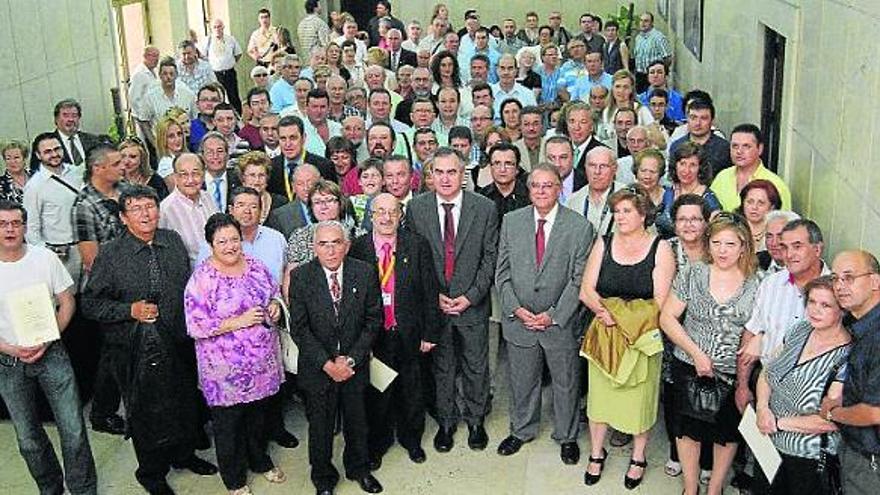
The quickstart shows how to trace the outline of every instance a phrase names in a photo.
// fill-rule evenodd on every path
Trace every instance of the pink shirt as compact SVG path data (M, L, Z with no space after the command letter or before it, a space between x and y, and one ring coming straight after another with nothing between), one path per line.
M359 182L358 171L358 166L353 166L341 179L341 190L344 195L351 196L364 193Z
M193 201L182 194L178 189L176 189L160 203L160 210L159 227L176 231L181 237L186 247L190 260L191 267L195 266L201 244L204 242L205 234L204 229L208 218L219 211L207 192L201 191L197 200Z

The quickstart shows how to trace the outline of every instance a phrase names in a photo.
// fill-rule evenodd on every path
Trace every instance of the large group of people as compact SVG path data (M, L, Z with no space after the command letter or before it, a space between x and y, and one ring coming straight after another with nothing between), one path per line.
M880 271L875 255L852 248L826 260L821 226L794 211L789 186L763 163L764 133L752 123L736 124L727 135L715 123L716 104L705 90L678 91L670 85L673 50L649 11L641 14L632 37L615 21L585 12L569 32L559 12L527 13L521 29L511 17L486 26L475 9L466 10L461 29L454 29L446 5L437 4L428 23L394 18L389 0L376 1L376 15L363 27L347 12L324 13L318 0L308 0L295 38L263 9L245 48L225 31L224 19L213 19L208 38L182 40L174 57L148 45L129 82L128 99L137 134L116 141L80 130L83 107L71 98L54 105L55 130L3 144L0 183L0 296L34 311L47 297L53 302L55 326L67 337L24 342L25 322L42 321L7 302L0 304L0 394L13 422L20 451L41 493L95 494L98 483L81 401L91 398L88 418L94 431L130 437L137 461L136 480L151 494L174 494L165 477L171 468L219 476L231 495L249 495L248 471L280 484L289 477L270 456L269 442L295 449L300 440L285 427L285 413L305 414L311 480L319 495L332 494L341 477L332 462L335 433L344 436L343 474L370 494L384 491L377 477L385 454L398 442L414 464L428 461L423 442L428 415L438 425L432 448L442 454L454 449L458 426L466 426L468 448L483 451L491 442L485 426L494 397L489 332L499 323L509 385L509 432L495 447L500 456L512 456L540 435L542 386L552 387L553 438L563 464L581 464L580 444L589 446L582 479L588 487L600 482L611 448L633 443L622 485L634 490L656 462L667 476L681 476L684 495L721 494L728 484L770 494L871 494L880 490ZM776 476L747 468L750 452L738 429L748 407L782 457ZM39 422L38 389L47 397L59 430L64 470ZM662 407L669 444L668 460L648 459L647 448ZM243 53L253 60L249 89L240 99L236 66ZM397 371L391 384L371 384L372 359ZM214 447L217 467L196 454ZM94 363L82 367L83 339Z

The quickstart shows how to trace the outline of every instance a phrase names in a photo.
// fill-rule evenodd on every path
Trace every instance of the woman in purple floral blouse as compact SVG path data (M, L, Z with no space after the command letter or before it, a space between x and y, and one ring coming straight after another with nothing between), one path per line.
M200 388L210 408L214 425L215 446L221 477L231 495L244 495L252 493L247 484L247 470L262 473L269 482L282 483L287 477L273 463L267 452L267 440L263 425L267 398L277 393L283 380L283 368L280 359L279 336L272 326L280 317L280 305L272 299L279 295L279 288L268 269L258 260L244 254L242 250L240 225L229 214L217 213L208 218L205 228L206 239L212 249L212 255L196 268L187 285L185 295L187 331L195 340Z

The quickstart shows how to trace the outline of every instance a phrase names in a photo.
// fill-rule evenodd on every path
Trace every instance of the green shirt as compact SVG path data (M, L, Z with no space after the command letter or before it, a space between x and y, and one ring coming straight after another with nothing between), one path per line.
M737 167L733 167L729 167L719 172L713 181L710 188L715 194L725 211L732 211L739 207L741 202L738 188L736 175ZM791 210L791 194L785 182L777 175L765 167L761 161L748 181L759 179L769 180L777 188L781 201L783 210Z

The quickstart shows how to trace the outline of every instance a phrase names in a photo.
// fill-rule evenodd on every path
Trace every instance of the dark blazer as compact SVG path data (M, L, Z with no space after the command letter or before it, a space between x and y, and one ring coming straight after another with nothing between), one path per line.
M271 193L278 194L287 197L287 190L285 184L287 178L287 174L284 165L284 159L283 155L278 155L272 159L272 166L267 186L267 190ZM334 182L338 182L333 164L329 160L314 154L307 152L305 156L305 162L314 165L319 171L322 178Z
M342 294L338 315L334 312L329 287L325 273L317 258L295 269L291 275L290 306L292 336L300 351L298 383L306 390L314 393L331 386L334 382L323 370L324 364L339 355L349 356L355 360L355 373L366 377L370 376L368 362L373 339L382 328L384 316L377 272L367 263L349 257L344 260L341 286Z
M419 346L421 340L435 343L439 341L440 317L438 298L439 291L430 247L423 237L405 230L398 230L395 253L395 314L398 330L405 339L406 356L419 356ZM367 233L354 240L348 255L377 267L379 261L375 250L372 233Z
M574 181L572 193L577 191L588 184L587 176L584 169L579 168L575 168L572 172L574 175ZM586 156L586 154L583 155Z
M90 150L95 146L103 141L100 136L82 131L78 131L78 136L82 145L84 153L83 159L86 159ZM30 169L32 173L38 170L40 165L40 161L36 151L36 140L31 145ZM52 133L59 141L62 146L63 158L63 163L74 163L67 150L66 144L56 128Z
M308 224L308 221L301 207L301 203L299 199L294 199L293 201L271 211L264 224L266 226L274 229L282 233L287 240L295 230Z
M418 66L417 63L417 56L415 52L402 48L401 48L399 56L398 64L398 68L404 65L409 65L414 68ZM387 57L384 66L387 69L391 70L391 52L390 49L387 53Z
M228 208L230 199L230 193L234 190L242 185L241 179L238 170L235 168L227 168L226 173L226 179L223 184L226 190L225 191L226 204L221 210L223 213L228 212ZM213 189L208 186L209 178L206 172L203 188L213 200Z
M597 139L594 134L588 138L589 142L580 157L579 161L574 166L575 170L579 170L585 174L586 166L586 157L588 152L594 148L599 147L608 147Z
M406 213L408 228L427 239L432 250L436 275L440 286L440 292L454 298L464 294L472 304L456 321L466 325L484 324L489 315L491 306L488 294L493 282L497 252L498 219L494 203L490 200L473 192L463 191L462 208L455 240L455 267L451 281L448 285L444 275L445 254L440 227L441 220L437 210L438 203L436 193L427 193L414 197L408 204Z

